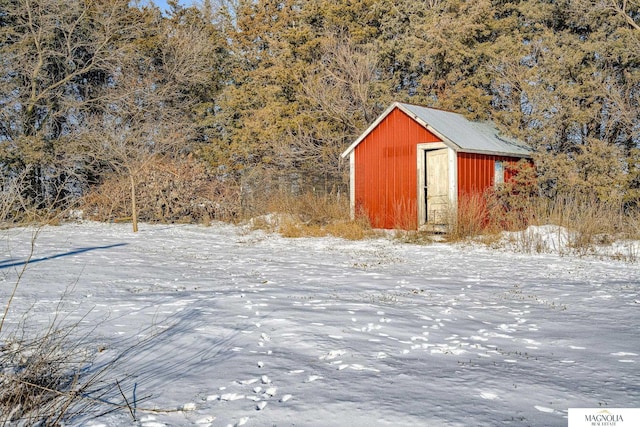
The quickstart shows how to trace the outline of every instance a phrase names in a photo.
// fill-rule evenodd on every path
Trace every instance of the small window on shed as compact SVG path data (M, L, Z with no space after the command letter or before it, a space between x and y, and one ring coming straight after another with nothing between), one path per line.
M498 186L499 185L504 183L504 165L502 161L495 161L494 168L494 185Z

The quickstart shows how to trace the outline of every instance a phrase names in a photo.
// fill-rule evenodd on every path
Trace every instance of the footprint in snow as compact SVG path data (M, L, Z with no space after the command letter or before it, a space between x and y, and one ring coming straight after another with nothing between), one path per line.
M623 363L633 363L637 362L632 358L629 358L629 356L634 357L634 356L638 356L638 354L629 352L618 352L616 353L611 353L612 356L623 357L627 356L626 357L628 358L618 359L618 362Z
M165 425L164 423L158 422L157 422L155 417L150 415L142 418L140 421L142 427L164 427Z
M364 365L358 364L352 364L348 366L350 369L358 371L364 371L381 372L377 369L369 367L365 367Z
M209 426L216 418L217 417L211 416L197 420L196 423L198 425L205 425Z
M331 350L325 355L319 357L320 360L332 360L336 358L345 354L347 352L344 350Z
M485 391L484 391L480 393L480 397L484 399L490 400L494 400L499 398L498 397L497 394L491 392Z
M182 405L181 410L184 411L194 411L196 408L196 404L192 402Z
M223 394L220 396L220 400L223 401L233 401L238 400L245 399L245 395L241 395L236 393L229 393L227 394Z

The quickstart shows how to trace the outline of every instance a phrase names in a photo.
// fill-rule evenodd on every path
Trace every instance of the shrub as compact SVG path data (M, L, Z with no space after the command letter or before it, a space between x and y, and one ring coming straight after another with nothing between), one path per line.
M5 225L10 224L18 220L22 217L24 210L24 201L21 195L22 191L22 179L18 177L11 177L7 176L3 173L0 177L0 224Z
M136 190L139 221L152 222L199 222L206 223L212 220L232 220L237 217L240 210L240 190L234 183L225 182L212 176L201 162L188 157L177 161L159 158L142 169L137 177L138 183ZM131 216L130 195L130 185L127 177L112 175L84 198L83 207L88 218L101 221L115 221L127 219Z
M81 373L90 363L90 355L69 337L73 327L64 328L54 327L42 335L31 338L19 338L15 336L5 340L0 352L0 424L16 422L28 425L38 424L49 425L57 425L78 409L77 405L82 403L82 396L91 383L80 384Z
M0 227L4 228L13 226L17 224L56 224L64 214L64 209L73 205L72 196L65 199L63 195L59 194L51 198L49 206L38 206L29 196L27 191L28 185L27 178L32 169L27 168L21 175L8 175L3 173L0 177Z

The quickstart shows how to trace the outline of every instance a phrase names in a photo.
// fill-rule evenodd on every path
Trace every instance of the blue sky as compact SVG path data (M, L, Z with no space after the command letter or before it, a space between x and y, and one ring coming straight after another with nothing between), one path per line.
M167 1L165 0L149 0L149 3L153 2L155 4L163 11L167 10L168 8ZM180 4L185 5L185 6L193 4L193 0L180 0Z

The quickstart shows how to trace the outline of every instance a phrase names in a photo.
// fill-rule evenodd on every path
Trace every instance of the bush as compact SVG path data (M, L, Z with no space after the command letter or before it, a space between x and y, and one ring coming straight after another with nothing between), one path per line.
M80 384L81 373L90 363L90 355L70 339L70 333L73 328L59 328L55 327L43 335L31 339L11 337L5 341L0 350L0 422L4 424L17 422L23 425L41 424L46 425L57 425L78 409L78 404L83 404L82 396L91 384Z
M27 169L20 175L10 175L3 173L0 177L0 227L5 228L20 224L46 223L51 224L57 223L64 214L64 209L73 203L70 196L64 200L62 194L52 197L51 204L47 206L38 206L28 194L28 175L32 169Z
M234 220L240 211L240 190L234 183L225 182L212 176L201 162L188 157L179 160L171 159L158 159L143 168L136 177L138 184L136 191L139 220L149 222L197 222L206 223L212 220ZM83 207L88 218L100 221L112 221L125 220L131 218L131 202L130 185L128 177L112 175L83 199Z
M21 195L22 191L22 179L9 177L3 173L0 177L0 223L4 226L20 220L23 215L24 209L23 199Z

